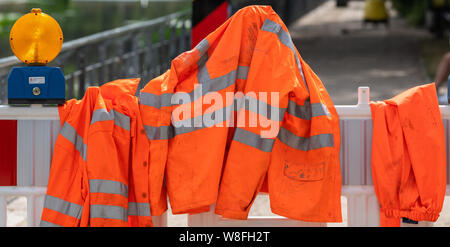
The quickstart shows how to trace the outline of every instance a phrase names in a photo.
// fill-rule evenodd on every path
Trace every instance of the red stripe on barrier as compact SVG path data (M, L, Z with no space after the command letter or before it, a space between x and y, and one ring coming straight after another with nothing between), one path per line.
M226 21L229 16L228 9L228 2L226 1L220 5L212 12L196 25L192 29L191 48L194 48L200 41Z
M0 186L17 186L17 120L0 120Z

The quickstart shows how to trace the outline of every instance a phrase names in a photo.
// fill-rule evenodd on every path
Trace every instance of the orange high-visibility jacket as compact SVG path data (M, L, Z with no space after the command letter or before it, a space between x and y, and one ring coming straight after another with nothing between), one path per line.
M431 83L409 89L388 100L370 103L373 123L372 158L371 162L373 179L376 195L380 204L380 226L400 226L400 218L407 218L414 221L436 221L442 208L446 187L446 168L445 133L434 83Z
M155 176L159 177L153 196L157 199L165 181L173 213L196 213L208 210L210 205L217 203L215 212L229 218L245 219L252 204L267 176L272 212L292 218L309 221L335 222L341 220L340 197L341 182L339 156L340 138L338 117L332 101L320 80L303 60L294 45L287 29L277 14L268 6L250 6L240 10L216 30L210 34L193 49L178 56L172 61L170 70L149 82L140 92L140 106L144 127L151 144L150 157Z
M137 97L133 96L140 79L124 79L114 81L99 87L92 87L88 88L82 100L69 100L64 105L59 107L60 121L62 126L55 145L47 191L40 226L152 226L148 193L148 166L146 160L148 156L148 142L146 136L137 133L139 129L143 129L139 114Z

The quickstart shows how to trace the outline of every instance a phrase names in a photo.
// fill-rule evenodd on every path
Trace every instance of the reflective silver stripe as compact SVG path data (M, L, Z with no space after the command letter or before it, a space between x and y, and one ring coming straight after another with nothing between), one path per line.
M224 89L234 84L237 77L240 79L247 79L248 70L242 69L241 67L246 68L243 66L239 66L240 70L234 70L222 76L211 79L207 68L204 66L198 69L197 81L201 84L201 91L195 90L195 89L188 93L189 98L181 98L184 96L176 93L173 94L169 93L159 96L154 94L141 92L139 99L139 103L147 106L151 106L160 109L165 106L172 106L171 102L178 102L182 101L183 104L189 103L194 101L205 95L210 92L216 92Z
M119 206L105 205L95 204L90 206L90 218L116 219L121 220L127 222L128 213L126 208Z
M202 55L197 62L197 67L200 68L204 67L204 66L208 60L209 58L208 53L206 53Z
M209 57L208 53L207 52L210 46L209 43L209 42L206 38L199 42L195 48L199 51L200 55L200 57L198 61L197 62L198 71L197 78L199 82L203 79L200 78L205 77L205 71L207 75L206 75L209 79L209 75L207 71L206 70L206 62L208 61Z
M288 108L288 113L299 118L307 120L311 120L312 117L323 116L330 116L330 114L327 108L324 104L320 103L315 103L311 104L309 100L305 101L304 105L299 105L293 101L289 99Z
M237 73L237 79L242 79L246 80L248 75L249 69L249 67L247 66L238 66Z
M40 227L63 227L59 225L57 225L57 224L46 221L41 220L40 223Z
M128 186L120 182L110 180L96 179L90 179L89 181L89 185L90 193L105 193L116 194L121 195L128 198Z
M160 95L153 94L151 93L141 92L139 98L139 103L147 106L151 106L158 109L161 109L161 107L171 106L171 98L173 94L171 93L167 93Z
M205 54L205 52L206 54L209 48L210 47L209 42L205 37L204 39L197 44L195 48L196 49L198 50L201 55Z
M234 133L233 140L253 147L265 152L271 152L273 147L274 141L276 140L272 139L269 139L260 137L260 135L254 133L243 129L241 128L236 128Z
M273 33L277 33L282 29L281 25L268 19L265 19L265 20L261 29L265 31L271 32Z
M201 92L194 90L188 93L182 92L180 93L184 94L188 94L190 98L181 98L184 96L179 93L175 93L173 94L169 93L159 96L154 94L141 92L139 100L141 105L151 106L155 108L160 109L165 106L172 106L171 102L178 102L182 101L183 104L189 103L194 101L205 95L210 92L216 92L224 89L234 84L235 82L238 71L236 70L222 76L212 79L209 77L206 66L199 70L198 80L201 85ZM241 79L246 79L245 73L241 70L240 75Z
M121 113L112 109L109 113L106 109L102 108L103 109L99 109L95 110L92 116L90 125L100 121L105 121L114 120L115 125L119 126L126 130L130 130L130 118L124 114Z
M199 82L213 83L221 80L219 77L216 81L212 81L206 68L206 63L209 58L207 52L209 48L209 43L207 39L204 39L200 42L199 42L195 48L199 51L200 57L197 63L198 67L198 71L197 78ZM165 106L171 106L171 100L173 96L174 102L179 102L179 95L170 93L163 94L160 96L151 93L141 92L139 99L141 104L154 107L158 109ZM191 102L201 97L201 95L194 95L194 91L189 93ZM202 93L203 96L210 88L209 84ZM220 84L219 87L224 85ZM190 103L188 102L182 102L185 103Z
M147 138L150 140L167 140L173 137L173 127L171 126L163 126L155 127L147 125L144 125L144 128L146 132Z
M202 62L201 63L202 59L199 60L199 65L198 70L197 79L200 84L204 84L211 83L209 82L213 79L210 76L209 72L206 66L206 61ZM205 64L200 64L203 63Z
M83 160L86 161L87 150L87 146L84 142L82 137L81 136L77 134L76 130L67 122L65 122L61 130L60 129L60 134L63 136L75 146L76 150L78 150Z
M139 99L139 103L143 105L155 107L154 108L160 109L161 105L161 96L150 93L142 92L140 92Z
M297 136L283 127L281 127L279 132L278 139L285 144L295 149L304 151L308 151L320 148L327 147L333 147L334 143L333 134L322 134L311 136L309 138Z
M307 90L309 91L303 72L300 60L296 52L296 50L291 37L290 37L289 33L284 30L281 25L268 19L266 19L261 29L268 32L275 33L278 37L281 43L290 48L294 55L298 69L300 73L305 84Z
M196 130L200 130L206 128L208 128L207 127L203 125L199 127L195 127L194 125L189 125L191 126L185 126L175 127L174 130L174 137L181 134L184 134L196 131Z
M113 112L111 115L106 109L101 108L103 109L99 109L95 110L93 114L92 113L91 123L90 123L91 125L99 121L103 121L114 120L114 116Z
M46 208L60 213L66 215L79 219L81 219L82 206L74 203L70 202L64 200L53 196L47 195L45 197L44 208Z
M198 62L197 61L198 69L197 79L201 87L201 93L194 90L188 93L190 102L182 102L185 104L196 100L205 95L209 92L216 92L224 89L234 84L237 77L240 79L246 79L248 72L248 67L244 66L238 66L238 68L222 76L217 77L213 79L210 75L207 68L206 63L209 58L207 52L209 48L209 42L204 38L196 47L200 53L200 58ZM175 93L173 96L172 102L180 102L182 96Z
M196 100L210 92L216 92L224 89L234 84L236 79L237 70L234 70L222 76L216 77L218 78L211 79L207 70L206 66L199 69L198 80L201 86L201 92L197 89L192 90L191 92L187 93L189 95L189 99L182 98L182 95L176 93L173 95L172 102L179 102L182 100L190 100L187 102L183 101L184 104L195 101Z
M237 101L236 105L238 105L237 109L244 109L266 117L268 119L275 121L281 121L283 120L286 109L287 108L279 108L266 103L266 102L257 99L247 95L245 95L243 99L235 99L235 103ZM243 103L242 100L246 100Z
M149 203L143 203L129 202L128 205L128 215L133 216L151 216L150 211L150 207Z
M115 125L122 127L124 129L129 131L130 129L130 118L126 115L114 110L111 110L114 116L114 119Z
M203 81L199 81L202 85L202 95L204 95L209 92L215 92L226 88L234 84L236 78L237 70L234 70L222 76L217 77L213 79L210 78L208 73L208 79ZM204 67L206 72L207 71L206 67Z
M203 115L188 119L177 122L177 124L174 128L174 136L187 133L206 128L211 127L217 124L228 120L231 116L231 111L235 105L232 104L220 109L215 110L215 111L203 114ZM204 118L212 121L205 125ZM217 117L221 112L223 117ZM226 125L224 122L224 127Z
M244 96L247 100L245 101L234 99L233 104L220 109L218 109L213 112L209 112L202 115L180 121L179 120L173 128L174 134L171 138L178 135L192 132L213 126L222 122L224 122L225 127L225 121L230 121L233 111L238 111L241 109L245 109L264 116L269 119L275 121L282 121L286 110L286 108L271 109L276 108L262 101L260 101L252 97ZM208 122L208 125L205 125L204 119L212 119L212 122ZM278 114L273 114L272 116L272 111L275 111L278 110ZM267 111L261 111L262 107L266 107ZM251 104L256 104L256 110L255 107L250 107ZM222 114L222 118L217 117L219 113ZM153 132L156 132L158 128L154 127ZM236 124L232 122L233 126Z

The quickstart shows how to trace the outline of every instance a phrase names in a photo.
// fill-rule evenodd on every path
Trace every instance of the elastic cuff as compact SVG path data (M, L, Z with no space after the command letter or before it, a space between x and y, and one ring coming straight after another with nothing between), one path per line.
M384 214L386 218L397 218L400 222L400 218L404 217L416 221L430 221L434 222L438 219L439 215L439 212L432 212L434 211L426 212L421 212L412 210L410 211L406 210L390 209L382 209L380 212L380 218L382 214ZM381 225L381 220L380 223Z

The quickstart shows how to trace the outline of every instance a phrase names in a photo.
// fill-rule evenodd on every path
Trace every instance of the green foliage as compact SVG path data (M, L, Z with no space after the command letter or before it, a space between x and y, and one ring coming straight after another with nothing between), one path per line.
M9 32L12 27L14 23L21 15L17 13L0 13L0 37L7 37L9 36Z
M419 25L423 25L425 21L425 14L427 7L427 0L391 0L393 5L393 6L399 14L401 16L405 18L410 24L418 26Z
M55 13L59 13L63 12L70 7L71 1L72 0L28 0L27 3L28 8L33 8L37 7L42 9L44 13L45 12L54 14Z

